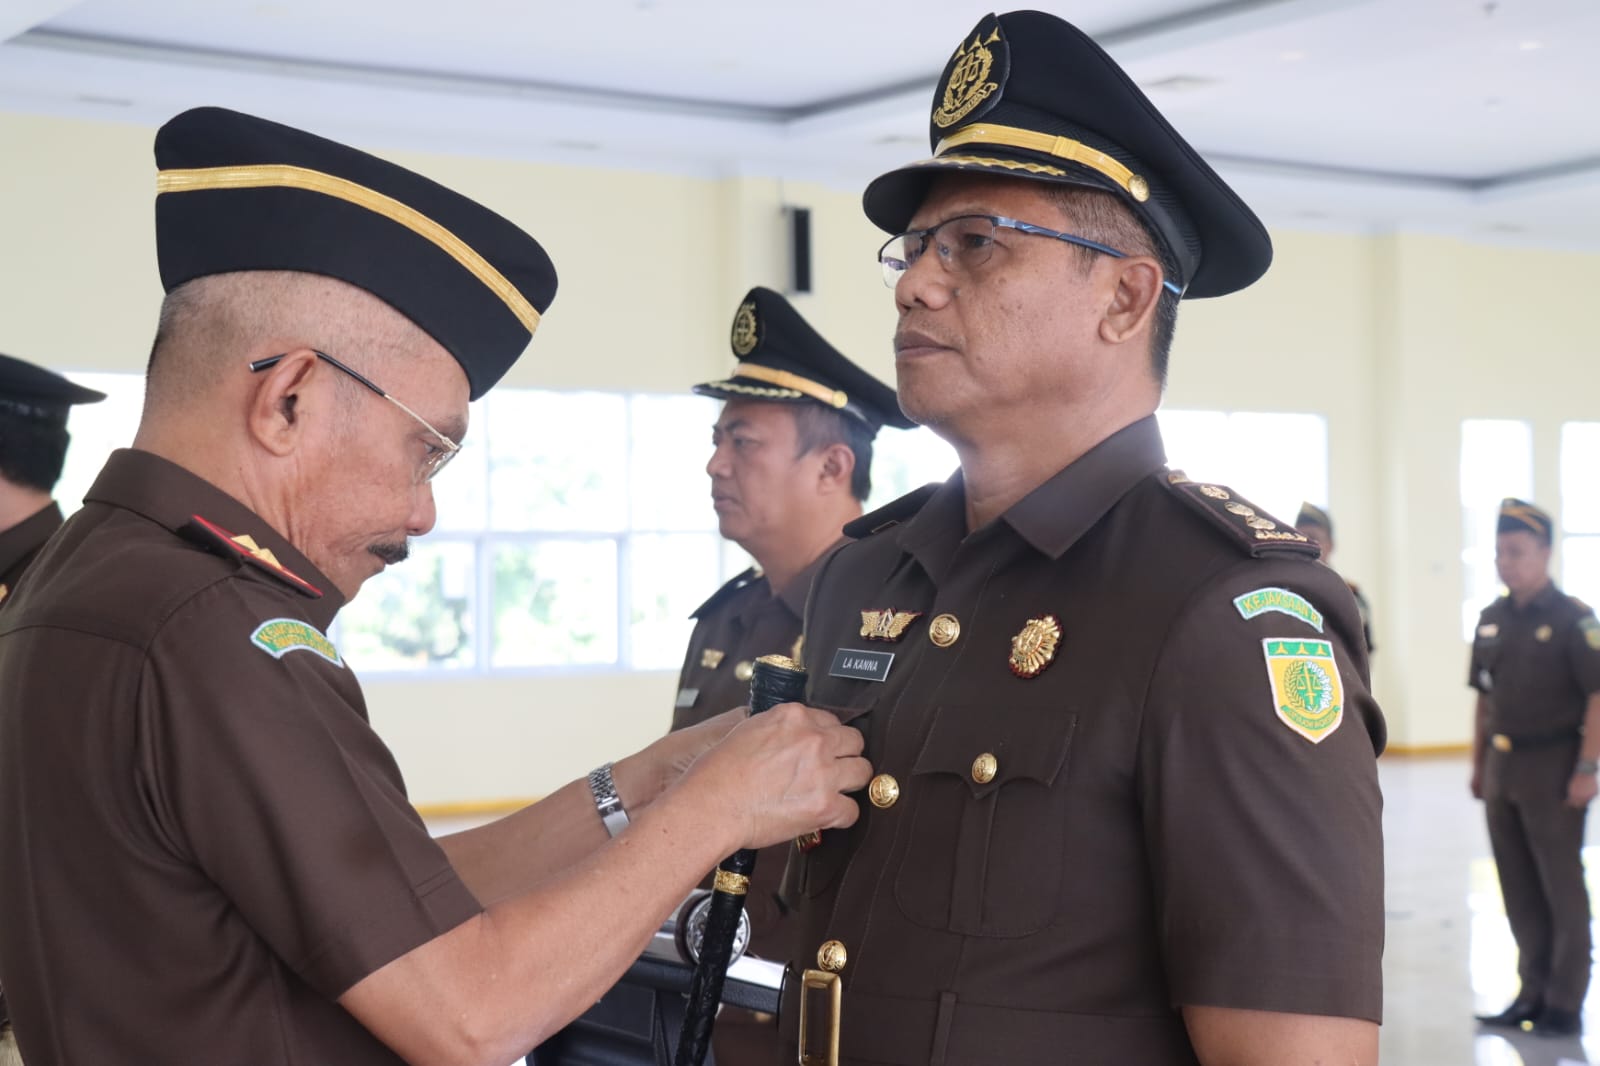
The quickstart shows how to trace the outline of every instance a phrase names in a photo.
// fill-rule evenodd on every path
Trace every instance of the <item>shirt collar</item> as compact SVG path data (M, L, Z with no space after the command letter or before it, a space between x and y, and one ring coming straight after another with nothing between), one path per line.
M63 516L56 502L52 501L46 506L0 534L0 573L8 571L24 558L37 549L63 524Z
M196 516L234 536L250 536L258 547L269 550L283 568L323 593L320 597L300 595L304 608L318 626L325 629L345 601L341 593L299 550L246 505L185 468L152 453L131 449L120 449L113 452L84 499L123 508L151 520L175 534L184 535L185 528L197 526Z

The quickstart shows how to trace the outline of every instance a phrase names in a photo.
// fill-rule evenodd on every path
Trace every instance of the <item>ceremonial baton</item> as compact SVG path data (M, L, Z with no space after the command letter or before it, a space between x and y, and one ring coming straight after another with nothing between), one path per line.
M717 870L701 948L688 991L687 1008L677 1048L675 1066L702 1066L706 1057L729 963L743 910L751 874L755 866L757 851L746 847L722 862ZM756 660L751 678L750 714L765 712L780 703L802 700L807 675L794 660L782 655L767 655Z

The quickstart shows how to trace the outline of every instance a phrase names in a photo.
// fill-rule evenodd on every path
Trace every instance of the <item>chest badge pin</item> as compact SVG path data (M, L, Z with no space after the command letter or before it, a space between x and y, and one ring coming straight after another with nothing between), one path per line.
M896 611L892 607L882 610L864 610L860 612L862 621L860 636L870 640L893 642L900 640L909 625L925 612Z
M1022 678L1032 678L1042 672L1054 659L1061 635L1060 621L1053 615L1048 614L1038 618L1029 619L1020 631L1012 639L1008 665L1013 674Z
M1553 634L1553 630L1550 625L1546 624L1538 627L1535 631L1534 635L1536 640L1540 642L1548 642L1551 638Z
M704 668L715 670L720 664L725 656L725 652L721 650L711 648L707 648L702 651L700 665Z

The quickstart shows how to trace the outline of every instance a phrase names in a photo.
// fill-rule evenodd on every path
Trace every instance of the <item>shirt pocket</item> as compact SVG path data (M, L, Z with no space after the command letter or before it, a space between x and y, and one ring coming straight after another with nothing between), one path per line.
M910 780L911 819L893 890L901 912L916 924L960 934L1002 938L1026 936L1053 922L1057 916L1064 863L1068 771L1077 715L1042 707L946 706L939 708L915 762ZM993 777L984 781L989 764L984 757L993 759Z

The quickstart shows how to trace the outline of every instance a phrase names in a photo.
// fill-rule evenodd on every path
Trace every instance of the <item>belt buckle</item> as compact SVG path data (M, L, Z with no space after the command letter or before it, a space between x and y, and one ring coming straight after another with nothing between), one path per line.
M1495 750L1503 753L1512 751L1514 746L1510 737L1504 734L1497 733L1492 736L1491 743Z
M839 1033L842 1002L842 985L838 974L809 968L803 975L800 996L800 1012L798 1049L800 1066L839 1066ZM821 1049L813 1051L809 1035L812 1020L810 1005L813 993L821 993L827 997L827 1032L820 1041Z

